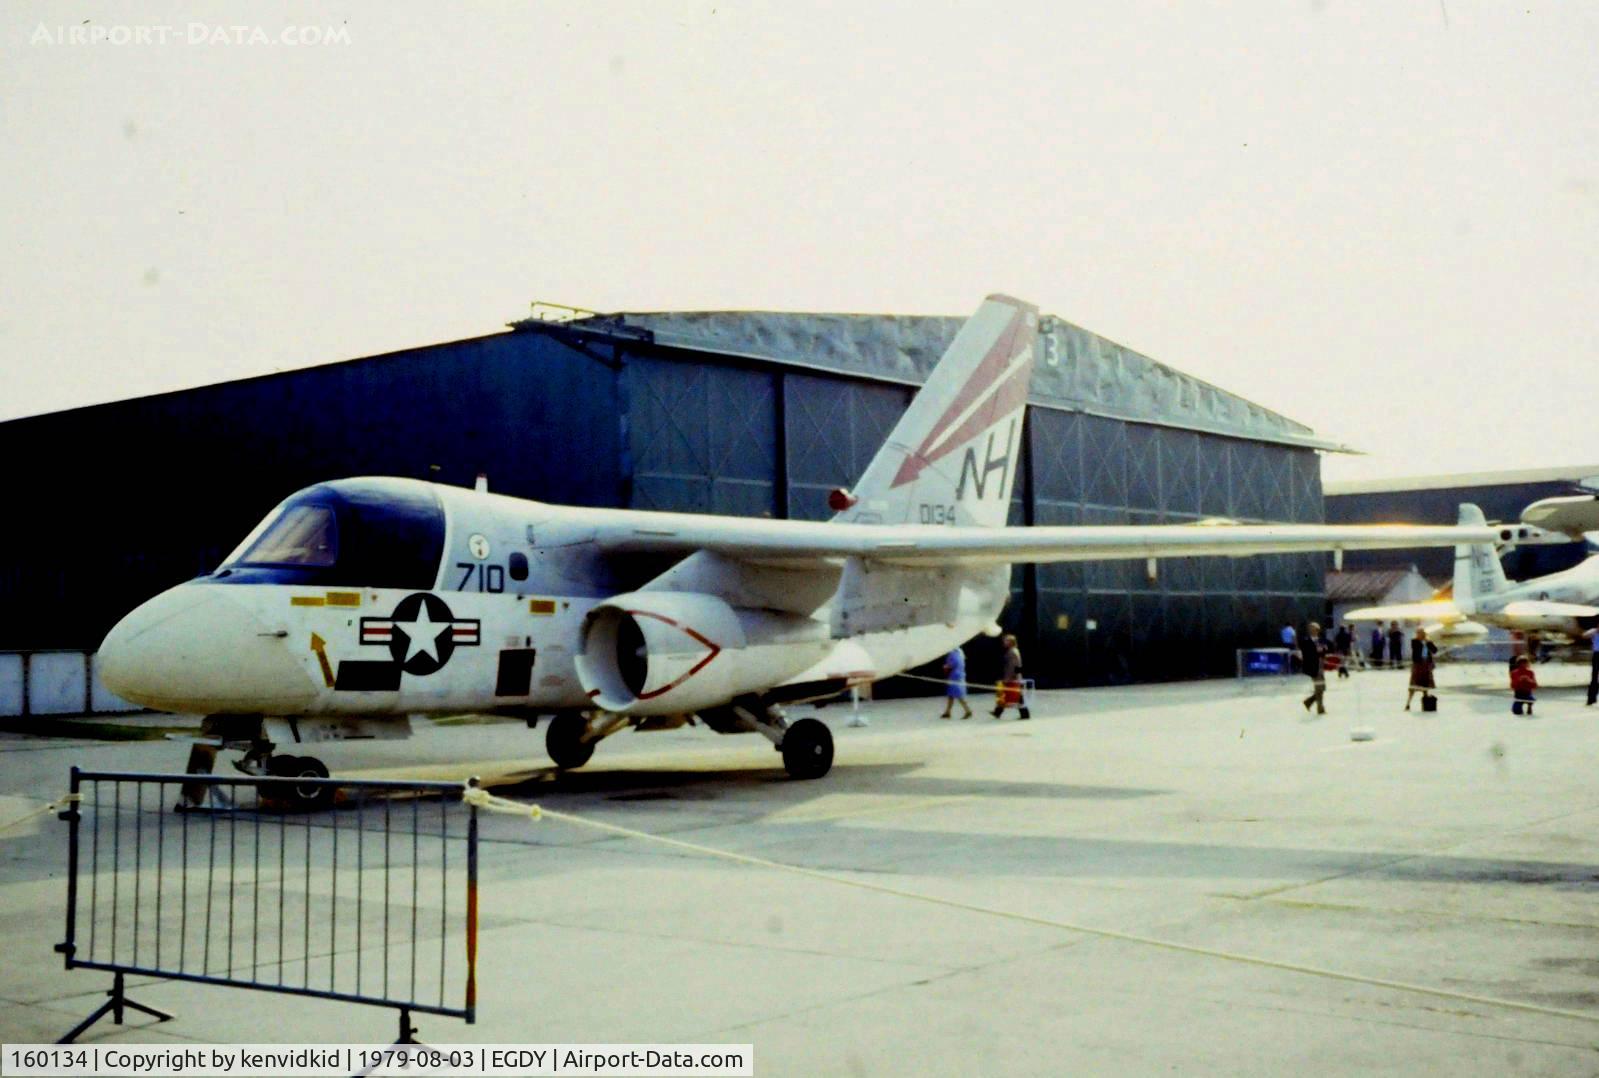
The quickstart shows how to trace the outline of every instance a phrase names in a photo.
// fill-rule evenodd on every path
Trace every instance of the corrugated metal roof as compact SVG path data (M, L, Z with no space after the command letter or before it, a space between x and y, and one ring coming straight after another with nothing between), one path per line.
M1374 570L1331 571L1326 574L1327 599L1332 602L1353 601L1375 599L1385 595L1415 569L1384 569Z
M556 322L538 316L510 323L515 330L565 331L653 343L758 361L829 370L910 385L921 385L965 319L956 317L780 312L622 312L602 315L573 310L574 318ZM1352 452L1348 447L1317 435L1311 428L1055 317L1041 316L1042 353L1034 375L1031 398L1035 405L1328 451Z

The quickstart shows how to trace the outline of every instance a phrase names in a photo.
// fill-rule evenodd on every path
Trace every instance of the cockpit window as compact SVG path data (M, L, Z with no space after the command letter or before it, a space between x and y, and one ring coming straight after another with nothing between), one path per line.
M242 543L210 580L234 584L262 583L328 585L419 590L431 588L437 579L444 546L445 516L438 497L427 484L395 479L371 478L333 481L308 488L290 497Z
M236 564L255 566L293 566L330 567L338 560L338 530L335 512L330 506L315 504L298 504L289 506L236 560Z

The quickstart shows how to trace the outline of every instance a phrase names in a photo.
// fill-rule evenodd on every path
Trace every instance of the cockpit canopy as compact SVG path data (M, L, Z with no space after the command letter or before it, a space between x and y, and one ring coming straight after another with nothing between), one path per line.
M267 516L209 579L217 582L299 584L427 590L435 584L444 547L445 515L437 496L429 484L409 480L364 478L334 481L307 488L289 497Z

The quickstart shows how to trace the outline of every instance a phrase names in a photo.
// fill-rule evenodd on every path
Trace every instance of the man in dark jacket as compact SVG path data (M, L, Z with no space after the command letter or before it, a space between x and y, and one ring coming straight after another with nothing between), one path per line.
M1312 693L1302 701L1307 712L1315 704L1317 714L1325 714L1324 698L1325 686L1325 657L1328 649L1322 637L1320 624L1311 622L1301 644L1301 669L1312 679Z

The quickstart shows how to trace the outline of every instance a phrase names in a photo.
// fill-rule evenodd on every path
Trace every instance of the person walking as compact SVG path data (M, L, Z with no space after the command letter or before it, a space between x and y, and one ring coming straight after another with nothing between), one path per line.
M1584 631L1583 637L1590 640L1592 645L1591 658L1591 671L1590 680L1587 691L1586 706L1594 706L1599 697L1599 625Z
M1312 680L1312 694L1303 700L1303 705L1308 712L1315 703L1316 714L1325 714L1324 695L1326 686L1325 675L1325 658L1327 650L1325 642L1321 637L1320 626L1313 622L1308 625L1308 631L1301 646L1301 668Z
M1426 702L1435 684L1433 672L1434 658L1438 650L1436 644L1429 640L1425 628L1418 628L1411 644L1412 655L1410 676L1404 710L1410 710L1411 700L1415 693L1420 692L1423 697L1423 709L1427 710Z
M1403 655L1404 635L1396 621L1391 621L1387 635L1388 653L1388 661L1390 665L1397 667L1403 663Z
M957 701L964 712L962 719L970 719L973 713L967 701L965 656L963 650L958 646L949 651L944 660L943 668L946 685L946 704L941 719L950 719L952 715L952 708Z
M1384 635L1380 623L1373 625L1370 636L1370 662L1373 668L1380 668L1384 662Z
M1350 668L1352 661L1353 637L1347 623L1337 629L1334 638L1334 646L1339 658L1338 675L1341 679L1350 677Z
M1002 679L998 687L996 703L992 713L995 719L1000 719L1005 708L1012 705L1018 708L1020 720L1030 720L1030 712L1025 702L1021 677L1022 669L1022 658L1015 636L1007 634L1001 641L1005 649L1002 661Z

